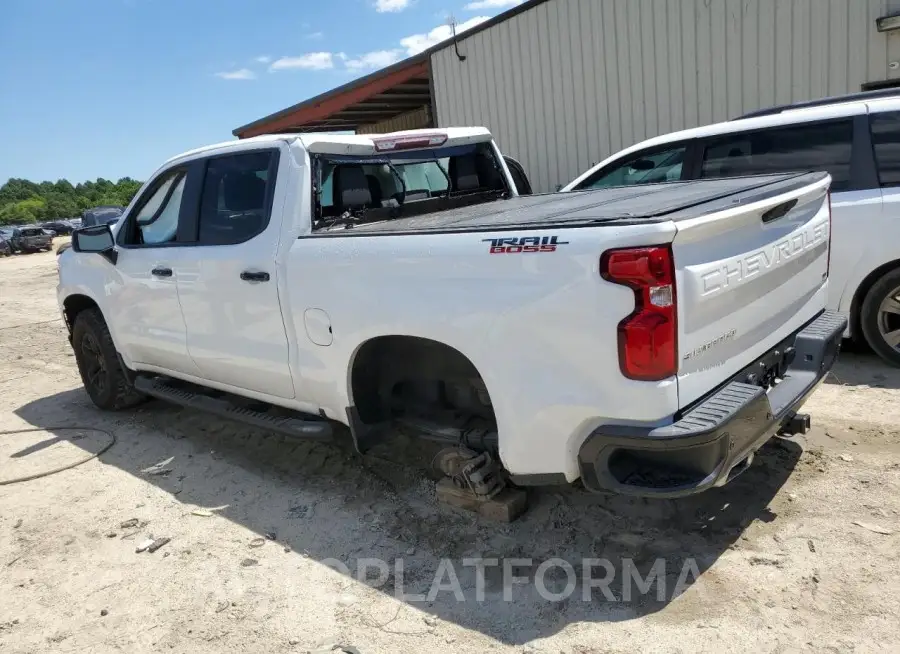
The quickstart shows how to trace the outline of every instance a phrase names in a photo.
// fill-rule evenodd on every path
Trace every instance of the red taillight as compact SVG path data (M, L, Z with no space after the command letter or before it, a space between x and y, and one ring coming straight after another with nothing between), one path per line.
M832 240L832 214L831 191L827 191L828 211L829 215L828 220L828 248L827 259L826 278L830 276L830 263Z
M624 377L645 381L662 380L677 373L677 313L674 264L671 246L659 246L610 250L603 254L600 261L600 275L608 281L633 288L635 295L635 311L618 324L618 344L620 368Z

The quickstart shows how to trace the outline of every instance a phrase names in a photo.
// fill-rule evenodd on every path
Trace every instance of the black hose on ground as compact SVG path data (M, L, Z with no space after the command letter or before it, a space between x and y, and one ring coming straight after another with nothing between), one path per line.
M0 431L0 436L27 433L40 432L45 431L49 432L56 431L97 431L105 434L110 438L110 442L105 445L98 451L78 461L50 470L22 477L4 480L0 478L0 486L15 484L33 480L49 476L64 471L71 469L96 458L111 448L118 441L114 433L104 429L93 427L79 427L63 426L61 427L33 428L14 430L6 430Z

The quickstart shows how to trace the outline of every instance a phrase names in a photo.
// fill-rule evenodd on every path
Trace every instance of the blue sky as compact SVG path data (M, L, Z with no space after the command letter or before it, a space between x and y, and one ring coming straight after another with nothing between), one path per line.
M232 138L232 129L296 103L420 51L450 35L446 17L453 15L460 30L522 2L513 0L3 0L0 21L0 185L12 176L39 181L66 178L74 183L99 177L114 179L125 176L143 179L167 158L190 148Z

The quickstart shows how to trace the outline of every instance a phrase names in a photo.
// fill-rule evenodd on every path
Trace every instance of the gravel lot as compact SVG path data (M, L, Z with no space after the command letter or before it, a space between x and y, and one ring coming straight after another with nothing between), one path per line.
M28 482L0 485L0 652L304 652L336 643L356 646L362 654L426 652L543 652L577 654L608 652L696 652L895 651L900 603L900 376L863 351L845 351L830 379L807 404L815 428L806 438L767 444L749 470L725 488L678 501L648 501L588 495L575 489L542 489L532 494L530 513L513 525L497 525L436 504L432 482L424 471L354 454L331 444L295 444L207 416L154 402L132 412L110 415L95 410L82 389L55 305L56 256L51 253L0 259L0 467L0 482L71 464L118 440L97 458L68 470ZM560 602L544 600L531 582L513 587L511 601L504 601L501 569L487 568L484 601L477 600L473 568L461 565L464 557L530 558L516 567L534 580L541 562L558 557L580 571L584 557L606 559L615 571L611 602L596 588L591 601L583 601L580 576L575 592ZM444 559L458 575L464 602L447 589L422 602L396 593L428 593ZM622 575L631 564L645 578L659 559L667 566L650 593L631 592ZM359 558L386 560L391 572L385 585L355 579ZM137 553L136 547L150 535L172 539L155 553ZM544 577L547 588L561 589L568 577L557 566ZM674 598L673 587L692 561L697 570ZM141 472L167 459L164 475Z

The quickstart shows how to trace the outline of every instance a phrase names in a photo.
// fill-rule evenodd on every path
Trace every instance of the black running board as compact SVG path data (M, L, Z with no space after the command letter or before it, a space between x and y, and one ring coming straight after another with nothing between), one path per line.
M325 440L332 438L332 426L328 421L316 419L305 419L277 416L235 405L227 400L213 397L175 386L164 378L139 375L134 380L135 389L142 393L175 404L213 414L258 428L274 431L293 438Z

